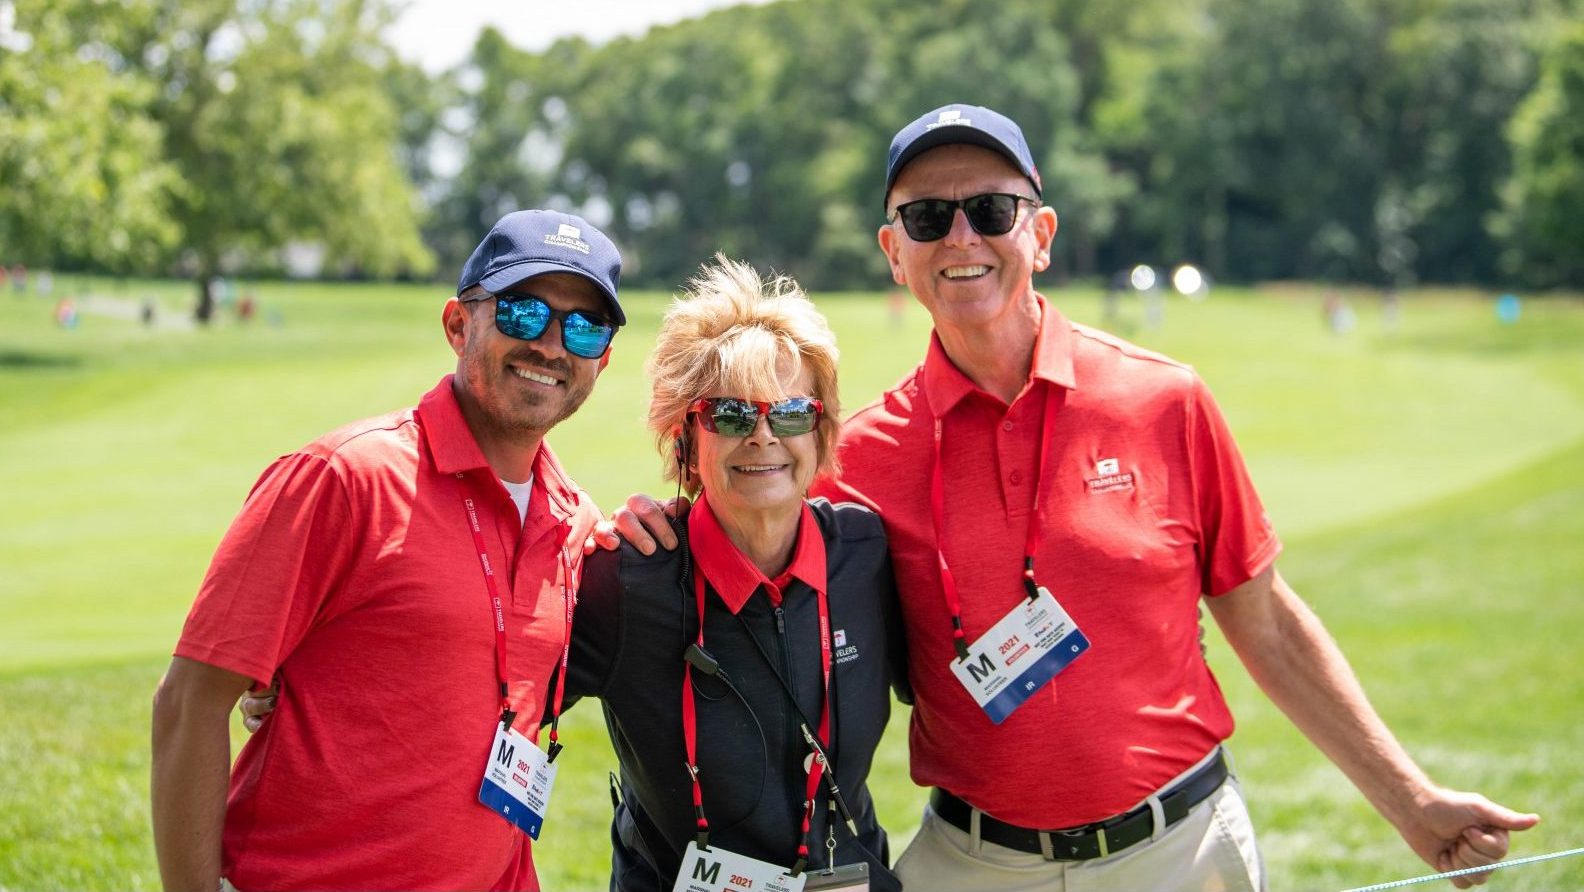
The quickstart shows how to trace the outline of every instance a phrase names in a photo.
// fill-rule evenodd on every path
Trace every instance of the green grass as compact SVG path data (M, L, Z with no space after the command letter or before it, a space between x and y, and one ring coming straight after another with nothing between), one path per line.
M1389 333L1360 294L1360 329L1340 338L1321 328L1318 292L1220 290L1206 303L1171 302L1164 329L1133 333L1135 341L1196 365L1218 394L1287 547L1281 568L1328 622L1389 724L1437 779L1546 816L1514 849L1519 856L1584 845L1583 691L1574 642L1584 635L1584 304L1568 300L1528 301L1517 325L1497 326L1490 303L1470 295L1416 293L1404 299L1401 327ZM443 287L260 285L261 317L247 328L227 319L210 331L158 328L91 314L72 332L51 325L49 302L0 294L0 698L0 889L138 889L158 886L147 827L148 701L213 546L268 460L345 421L409 404L455 364L438 330ZM1390 829L1257 691L1214 634L1211 657L1241 725L1233 743L1275 889L1338 889L1426 872ZM666 296L635 293L612 362L587 406L551 438L576 477L609 509L631 492L657 490L659 460L641 426L648 393L640 367ZM547 890L603 888L608 860L606 771L614 766L594 707L569 714L555 813L537 854ZM865 403L917 361L928 335L927 317L915 306L893 321L880 297L817 296L844 344L843 397L849 409ZM873 781L881 816L899 845L912 833L923 796L907 779L903 712L878 755ZM1520 868L1493 881L1495 889L1584 887L1584 858ZM57 291L80 288L135 300L148 293L175 309L189 297L183 284L57 281ZM1051 295L1072 318L1098 320L1099 294L1078 290Z

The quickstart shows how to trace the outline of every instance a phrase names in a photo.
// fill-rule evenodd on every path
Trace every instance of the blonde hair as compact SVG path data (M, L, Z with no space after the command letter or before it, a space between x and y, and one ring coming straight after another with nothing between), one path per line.
M653 388L647 421L662 454L665 478L674 481L683 473L675 456L675 438L684 433L689 405L698 398L722 394L773 401L806 394L787 394L783 383L808 368L814 383L812 396L823 401L824 409L816 430L819 475L834 473L840 410L837 383L838 348L830 326L793 279L779 275L766 281L752 266L717 254L713 264L705 264L668 308L646 367ZM695 495L701 484L693 474L679 478L688 495Z

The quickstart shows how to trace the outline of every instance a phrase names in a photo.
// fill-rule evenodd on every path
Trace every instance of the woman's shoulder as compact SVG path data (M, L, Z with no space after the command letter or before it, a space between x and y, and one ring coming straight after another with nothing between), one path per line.
M658 546L653 554L645 555L624 538L615 550L596 550L585 559L583 574L585 587L592 581L597 581L601 584L630 584L661 576L675 576L679 562L679 549L669 550Z
M827 540L854 543L878 540L883 548L885 540L885 531L880 517L864 505L852 502L832 502L826 498L820 497L806 502L820 523Z

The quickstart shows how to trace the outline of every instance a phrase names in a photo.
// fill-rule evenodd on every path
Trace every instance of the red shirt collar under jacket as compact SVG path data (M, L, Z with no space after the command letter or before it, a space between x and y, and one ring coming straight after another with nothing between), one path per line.
M802 507L796 545L788 568L773 581L767 578L729 538L710 507L706 496L702 492L688 516L688 529L693 555L705 579L735 615L761 585L765 586L772 604L779 605L784 591L795 577L818 591L825 591L827 569L824 539L814 515L805 503Z

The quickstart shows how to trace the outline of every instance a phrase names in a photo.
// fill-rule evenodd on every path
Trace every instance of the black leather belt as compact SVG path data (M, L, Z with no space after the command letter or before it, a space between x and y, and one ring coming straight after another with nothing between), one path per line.
M1105 857L1150 838L1154 831L1152 811L1146 802L1135 809L1102 821L1063 830L1039 831L1005 823L981 812L979 826L980 839L1011 849L1045 856L1048 861L1079 861ZM1190 810L1220 788L1228 776L1224 753L1218 749L1214 757L1202 767L1160 795L1165 826L1170 827L1184 818ZM962 831L971 833L972 806L944 789L934 787L930 796L930 805L935 814Z

